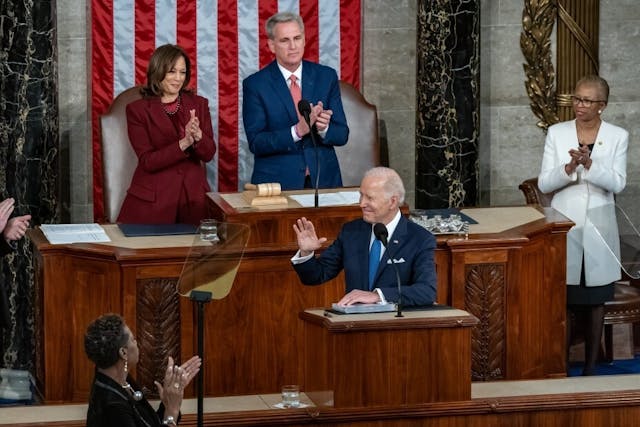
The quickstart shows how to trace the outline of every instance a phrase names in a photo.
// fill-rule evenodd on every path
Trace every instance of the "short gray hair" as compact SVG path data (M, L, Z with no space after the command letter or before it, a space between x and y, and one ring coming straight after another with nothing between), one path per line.
M273 40L275 36L275 27L277 23L295 22L299 25L301 32L304 33L304 23L300 15L290 12L281 12L273 15L266 21L265 28L269 39Z
M607 81L603 78L597 75L586 75L579 79L576 85L576 89L580 86L584 85L588 85L595 86L600 93L600 95L605 103L608 103L609 92L610 90Z
M405 190L403 182L401 178L395 170L387 167L375 167L370 169L365 173L364 178L370 177L381 178L384 180L383 188L387 197L397 196L399 205L403 205L405 198Z

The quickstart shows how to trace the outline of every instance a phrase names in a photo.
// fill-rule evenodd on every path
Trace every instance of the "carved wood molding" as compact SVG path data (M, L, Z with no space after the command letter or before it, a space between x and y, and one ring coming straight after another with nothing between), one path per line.
M555 77L555 70L552 62L550 37L554 26L557 13L556 0L525 0L522 19L523 29L520 39L520 46L526 61L523 65L526 77L525 87L531 101L530 105L533 112L539 119L537 126L545 130L551 125L559 121L556 104L554 83Z
M137 318L136 333L140 356L136 371L136 378L147 397L157 398L157 391L153 380L163 381L167 360L169 356L173 357L176 363L180 363L180 322L179 297L176 290L176 279L160 279L140 280L137 285L137 302L136 306Z
M472 380L490 380L503 378L505 374L505 308L504 304L505 284L505 264L477 264L466 266L465 305L466 310L478 318L480 322L472 329Z

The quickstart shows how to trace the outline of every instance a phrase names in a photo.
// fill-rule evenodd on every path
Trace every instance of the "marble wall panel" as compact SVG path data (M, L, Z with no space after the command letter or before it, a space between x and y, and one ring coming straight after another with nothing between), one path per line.
M362 2L362 8L365 19L365 29L382 28L406 28L415 26L415 18L416 0L398 0L391 2L387 0L366 0Z
M0 20L2 32L0 39L0 140L2 144L0 197L12 196L16 201L14 215L31 214L33 224L55 222L58 218L59 168L57 82L54 9L55 1L28 2L5 0L0 9ZM1 331L0 352L1 366L25 369L31 368L33 361L33 343L34 295L32 254L28 239L20 239L14 252L0 260L0 286L4 287L9 299L8 304L12 323Z
M523 68L524 58L520 48L519 40L522 25L496 25L481 28L481 56L481 97L483 103L489 103L493 105L517 105L528 104L529 100L525 88L525 78Z
M524 180L538 175L542 158L545 135L530 118L530 109L526 106L497 107L497 134L492 136L492 159L501 159L492 165L491 170L492 191L500 190L505 194L511 191L519 195L518 185ZM504 204L507 200L501 200L500 204Z
M403 0L391 3L383 0L363 2L363 24L362 91L366 99L377 106L379 118L385 121L390 155L390 166L398 171L404 182L407 192L406 201L412 207L414 206L415 166L415 52L416 0Z
M619 22L635 20L635 21L640 20L640 8L637 0L600 0L600 9L601 23L602 23L600 31L602 31L610 26L612 30L617 31L615 28L615 23Z
M389 151L390 167L396 170L403 179L406 191L406 200L412 208L414 205L415 183L415 161L416 157L415 152L415 110L399 110L385 111L383 116L389 133L389 129L393 130L393 135L389 135Z
M93 222L92 193L92 167L91 126L88 105L89 90L88 81L89 77L87 65L87 34L88 28L86 0L57 0L57 21L58 34L57 41L59 53L60 129L61 164L60 172L63 191L61 202L61 217L64 222Z
M416 144L416 208L444 208L476 205L478 201L478 175L477 171L479 118L479 3L472 1L420 1L418 9L416 95L417 99Z
M600 74L610 83L610 99L617 101L633 101L640 98L640 75L637 71L640 66L640 28L640 17L633 20L622 20L618 21L608 20L609 16L601 7L601 16L599 53L600 59ZM640 9L640 5L636 5L635 9Z

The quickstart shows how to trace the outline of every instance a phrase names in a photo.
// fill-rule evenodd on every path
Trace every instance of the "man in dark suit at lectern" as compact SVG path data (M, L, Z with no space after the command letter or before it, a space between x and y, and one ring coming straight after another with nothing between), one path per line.
M400 207L404 201L405 190L401 178L394 170L377 166L366 173L360 185L360 205L363 217L345 224L334 242L319 256L315 256L315 251L321 248L327 239L317 237L313 224L304 217L297 220L293 227L296 234L299 250L291 260L295 270L305 285L317 285L333 279L344 269L347 294L337 303L341 305L352 305L358 303L397 302L399 295L395 269L391 264L391 258L397 267L400 278L403 305L408 306L432 305L436 297L436 275L434 261L435 238L428 230L410 221L401 214ZM385 225L389 236L387 249L381 244L374 233L374 226L377 222Z

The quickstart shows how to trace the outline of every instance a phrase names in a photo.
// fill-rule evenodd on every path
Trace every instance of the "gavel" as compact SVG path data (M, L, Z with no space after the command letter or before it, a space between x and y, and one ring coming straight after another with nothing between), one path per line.
M278 196L281 194L281 187L280 183L267 183L257 184L246 183L244 187L246 191L247 190L257 191L257 196L261 197Z

